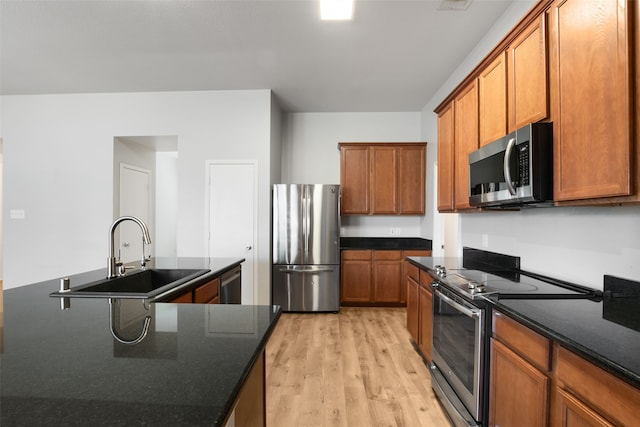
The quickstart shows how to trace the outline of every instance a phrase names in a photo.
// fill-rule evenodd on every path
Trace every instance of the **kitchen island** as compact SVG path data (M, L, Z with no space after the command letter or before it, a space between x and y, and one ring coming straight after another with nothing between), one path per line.
M245 408L264 405L264 348L280 315L280 307L267 306L147 303L143 300L116 300L85 298L72 298L68 309L61 310L60 298L53 298L48 295L58 289L59 279L4 290L4 319L0 373L1 397L1 425L173 425L232 425L234 418L239 426ZM107 269L71 276L72 285L93 277L103 277ZM205 264L224 267L214 259L202 259ZM144 323L148 316L148 331L143 335ZM247 396L251 402L241 402ZM192 259L186 263L198 263Z

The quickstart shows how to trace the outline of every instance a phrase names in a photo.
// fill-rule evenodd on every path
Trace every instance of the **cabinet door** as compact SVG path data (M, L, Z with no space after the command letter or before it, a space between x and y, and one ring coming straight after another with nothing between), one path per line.
M438 209L441 212L448 212L454 210L454 133L455 126L454 103L453 101L438 115L438 144L437 148L438 156L438 183L437 187Z
M371 282L372 276L371 272L372 268L372 259L370 250L346 250L342 252L341 275L341 301L346 303L363 302L370 303L373 299Z
M405 278L406 283L406 277L409 276L413 277L417 282L420 269L419 271L418 267L410 263L405 259L408 257L430 257L432 253L431 250L406 250L402 252L403 270L402 277ZM406 303L407 299L406 294L406 286L402 286L401 299L401 303Z
M479 91L479 143L481 147L507 134L507 89L506 64L505 53L503 52L487 67L482 71L478 79Z
M407 277L407 328L411 336L415 343L419 343L418 329L419 331L419 287L418 283L410 277Z
M362 146L347 146L341 147L341 214L369 214L369 173L370 163L368 146L364 145Z
M548 425L549 389L549 378L500 342L492 338L491 343L490 399L489 415L490 419L490 425L503 426L535 427Z
M400 214L409 215L424 215L425 211L425 185L426 155L425 145L420 146L406 146L398 147L398 158L399 162L398 177L398 209Z
M398 151L396 147L384 146L374 146L370 147L371 165L371 214L398 214L397 194L398 180Z
M603 0L561 0L554 2L549 13L550 72L552 117L554 125L554 196L557 201L564 201L629 195L631 190L631 150L632 144L630 50L630 10L634 2Z
M548 117L547 53L545 15L542 14L520 34L514 40L507 49L508 74L508 87L509 133L531 122L536 122Z
M419 339L418 343L419 347L426 358L431 361L432 357L431 355L433 319L432 294L431 289L421 284L419 287Z
M477 80L475 80L465 88L455 100L455 141L454 145L455 149L454 167L455 175L454 182L455 194L454 204L456 210L471 208L469 201L469 171L468 154L478 149L478 99Z
M569 393L559 388L556 388L556 405L557 417L553 425L560 427L612 427L614 426L584 403L580 401Z
M401 288L403 283L402 276L402 251L386 251L374 250L373 275L374 297L374 302L379 303L400 303L402 295Z

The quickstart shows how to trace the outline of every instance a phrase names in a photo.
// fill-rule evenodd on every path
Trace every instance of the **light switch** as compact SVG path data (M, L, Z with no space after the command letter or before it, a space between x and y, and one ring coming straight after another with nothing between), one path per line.
M10 218L13 219L24 219L25 217L25 210L21 209L11 209L10 212Z

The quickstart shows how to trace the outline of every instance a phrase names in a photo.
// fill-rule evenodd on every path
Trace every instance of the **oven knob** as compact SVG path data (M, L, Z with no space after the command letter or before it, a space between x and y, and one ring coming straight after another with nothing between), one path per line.
M475 289L480 285L477 282L469 281L467 285L468 289Z
M440 265L437 265L435 266L436 274L441 277L445 277L446 275L446 269L444 266Z

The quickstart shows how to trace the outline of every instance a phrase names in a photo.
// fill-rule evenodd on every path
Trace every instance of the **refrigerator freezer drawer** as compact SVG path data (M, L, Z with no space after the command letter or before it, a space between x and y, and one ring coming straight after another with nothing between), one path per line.
M274 265L272 273L272 304L281 306L283 311L304 312L339 312L340 265Z

